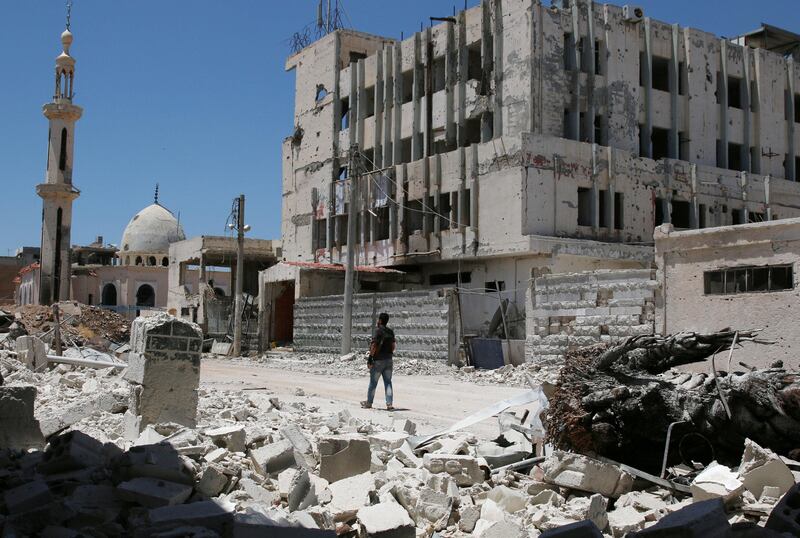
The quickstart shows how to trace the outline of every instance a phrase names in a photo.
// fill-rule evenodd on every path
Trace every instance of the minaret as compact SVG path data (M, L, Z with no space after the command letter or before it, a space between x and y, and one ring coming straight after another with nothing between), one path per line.
M66 30L61 35L63 51L56 59L55 72L55 90L53 101L43 106L43 114L49 121L48 152L45 182L36 186L37 193L43 200L39 304L46 305L70 298L71 252L71 236L72 203L80 194L72 183L73 158L75 123L82 116L82 109L72 103L75 66L75 59L68 53L74 37L70 33L69 11Z

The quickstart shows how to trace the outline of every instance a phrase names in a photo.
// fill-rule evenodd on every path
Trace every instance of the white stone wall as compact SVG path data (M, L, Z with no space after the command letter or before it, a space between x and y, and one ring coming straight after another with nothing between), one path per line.
M624 270L602 270L578 273L546 275L532 280L528 294L526 355L527 361L547 365L560 363L568 350L601 342L616 342L631 336L654 333L656 280L654 271L647 269L628 269Z

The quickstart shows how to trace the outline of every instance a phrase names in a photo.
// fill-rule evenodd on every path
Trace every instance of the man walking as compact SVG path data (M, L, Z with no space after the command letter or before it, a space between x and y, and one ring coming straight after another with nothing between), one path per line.
M371 408L374 398L379 379L383 378L387 410L393 410L393 390L392 385L393 353L396 347L394 331L387 326L390 316L386 313L381 313L378 318L377 325L372 339L370 343L368 365L370 372L370 377L367 400L360 403L363 408Z

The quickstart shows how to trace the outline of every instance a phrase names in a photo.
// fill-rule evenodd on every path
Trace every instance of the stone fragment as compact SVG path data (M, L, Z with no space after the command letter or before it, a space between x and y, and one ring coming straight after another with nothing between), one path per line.
M434 453L451 454L468 454L469 450L468 451L469 444L466 436L462 435L455 436L457 437L439 439L430 445L430 452Z
M716 498L721 498L726 502L740 496L744 489L744 484L738 479L737 474L732 471L729 467L721 465L716 462L712 462L700 473L696 476L690 485L692 496L695 502Z
M420 490L416 503L415 512L418 518L423 518L432 523L442 522L446 525L450 515L453 503L449 497L444 493L438 492L426 487Z
M528 535L518 523L511 521L499 521L491 524L481 532L479 536L482 538L527 538Z
M380 503L375 505L362 508L357 511L357 518L369 538L412 538L416 536L414 523L404 508L396 503Z
M193 503L162 507L149 510L147 517L152 529L172 529L182 525L204 527L222 534L233 518L234 505L223 501L215 500L208 500ZM152 532L148 535L156 534Z
M29 369L33 371L40 371L48 364L45 344L38 336L24 335L18 337L15 342L17 355L17 359Z
M423 466L432 473L446 473L453 478L458 486L469 486L483 482L486 478L485 474L478 461L472 456L456 454L450 454L428 453L423 456Z
M624 506L615 509L608 513L608 524L614 538L622 538L630 532L643 529L647 520L645 514L639 511L632 506Z
M47 484L42 480L37 479L9 489L5 491L4 498L6 509L9 514L19 514L47 504L53 500L53 496Z
M245 452L246 448L246 435L244 426L225 426L205 431L205 435L211 438L214 443L218 446L223 447L232 452Z
M103 446L98 440L79 431L70 431L51 439L39 466L39 470L46 474L54 474L89 467L102 465L104 459Z
M546 489L539 492L530 498L530 503L534 505L547 504L556 507L561 506L565 501L563 497L553 490Z
M547 530L540 535L539 538L603 538L603 534L597 526L592 521L586 520L563 525L554 529Z
M228 483L228 476L223 472L224 468L216 464L211 463L203 471L197 485L197 491L203 495L210 497L215 497L221 493Z
M368 439L371 446L374 449L390 452L402 446L409 435L403 432L381 432L369 436Z
M396 432L404 432L409 435L413 435L416 433L417 425L413 422L407 419L395 419L392 424L392 430Z
M151 478L137 478L122 483L117 486L118 496L123 500L135 503L147 508L155 508L163 506L171 506L183 503L192 493L192 486Z
M503 485L493 487L488 493L487 498L493 501L504 510L509 513L513 513L524 509L527 503L528 498L525 494L518 490L513 489Z
M313 445L296 425L290 424L280 429L282 436L289 440L294 448L296 463L300 466L307 469L314 469L318 463L313 452Z
M203 458L206 461L210 463L215 463L223 460L228 453L227 449L221 447L214 449L207 453Z
M141 433L137 439L133 442L133 446L142 446L147 445L156 444L164 440L167 436L162 435L155 430L152 425L148 425Z
M32 386L0 386L0 447L21 450L41 447L44 443L44 438L39 423L34 417L34 404L36 396L36 388Z
M359 509L369 505L370 499L370 494L375 491L375 481L374 477L370 472L365 473L353 476L331 483L329 487L332 497L329 507L335 521L346 521L355 516Z
M754 495L757 499L761 497L765 486L774 486L779 488L779 497L783 496L795 483L794 477L790 469L779 456L772 451L761 447L750 439L746 439L745 448L739 468L739 476L747 490Z
M251 449L249 453L253 468L260 474L265 477L279 473L284 470L295 465L294 449L291 443L287 440L281 440L256 449Z
M324 438L318 442L318 449L321 459L319 476L333 483L346 478L369 472L371 463L371 453L370 444L368 440L352 435L343 435Z
M688 504L679 510L665 516L653 525L648 527L641 531L631 534L631 537L648 537L657 538L677 536L691 538L718 538L732 536L729 521L724 509L724 501L720 498L707 500ZM762 536L759 534L743 534L743 536Z
M187 465L187 461L178 454L171 445L165 444L151 445L132 447L119 459L119 470L129 479L140 477L148 477L190 485L194 485L194 470Z
M268 506L279 500L279 494L268 490L263 487L250 478L243 478L239 481L238 486L254 501L263 505Z
M474 529L477 522L480 517L480 509L473 505L471 506L462 506L459 511L459 530L466 533L471 533Z
M615 498L631 490L633 483L632 476L620 470L617 466L595 460L579 454L556 451L541 464L544 481L568 488L594 493L599 493L607 497Z

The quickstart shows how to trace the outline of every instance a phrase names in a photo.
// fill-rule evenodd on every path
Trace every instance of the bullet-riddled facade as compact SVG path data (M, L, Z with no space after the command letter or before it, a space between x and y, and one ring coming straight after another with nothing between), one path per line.
M791 58L766 49L747 47L698 30L652 20L639 9L574 0L553 8L531 0L485 0L478 5L402 41L345 30L333 32L289 58L286 67L296 75L295 128L283 146L283 256L290 261L342 262L346 253L350 148L356 145L363 159L362 171L379 170L361 179L357 239L357 264L398 266L419 272L421 285L453 284L453 273L463 285L464 273L471 272L467 286L485 288L496 280L517 293L509 298L522 305L527 280L540 274L603 268L650 267L653 227L666 222L688 229L800 216L800 143L795 135L800 117L800 77Z

